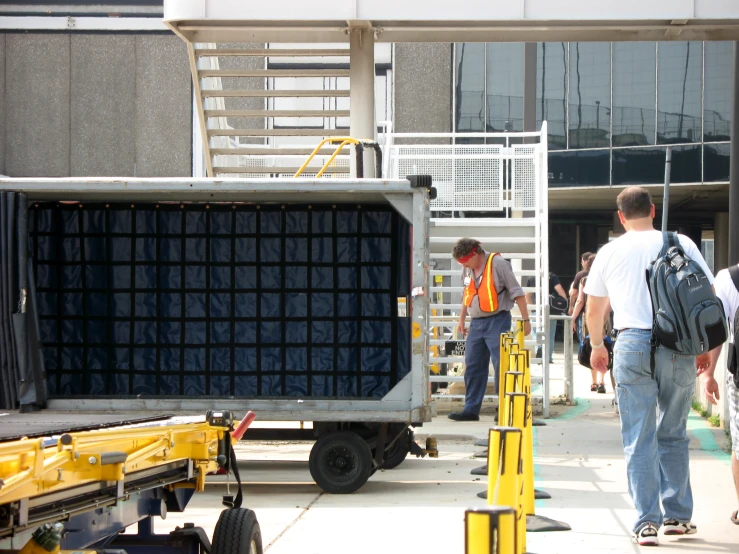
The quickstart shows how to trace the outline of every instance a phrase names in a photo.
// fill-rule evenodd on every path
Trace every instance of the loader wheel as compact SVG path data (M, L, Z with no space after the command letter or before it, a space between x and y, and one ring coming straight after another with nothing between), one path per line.
M406 458L410 450L409 441L412 440L412 433L410 429L406 429L403 433L386 453L381 468L384 469L393 469L399 466Z
M212 543L211 554L263 554L261 532L255 513L251 510L242 508L222 510L214 531Z
M311 474L314 480L324 491L335 494L346 494L354 492L364 485L372 473L373 463L371 451L366 441L354 432L342 431L329 433L318 438L311 451L309 459L309 466Z

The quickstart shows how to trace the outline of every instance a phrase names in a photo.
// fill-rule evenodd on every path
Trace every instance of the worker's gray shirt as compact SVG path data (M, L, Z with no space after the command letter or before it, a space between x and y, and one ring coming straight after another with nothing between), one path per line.
M504 311L510 311L515 304L514 300L519 297L524 296L524 292L517 280L509 263L499 255L493 259L493 271L496 291L498 295L498 309L494 312L485 312L480 309L479 304L479 294L473 298L471 306L468 307L468 314L473 318L489 317ZM465 269L464 278L468 277L473 278L473 271ZM478 289L482 279L482 272L477 278L475 283Z

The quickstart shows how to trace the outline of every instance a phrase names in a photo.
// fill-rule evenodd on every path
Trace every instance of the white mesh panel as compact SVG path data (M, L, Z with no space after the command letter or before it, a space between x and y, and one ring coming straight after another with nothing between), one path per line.
M452 146L432 146L428 147L398 146L396 150L397 160L397 178L404 178L409 175L432 175L433 183L437 190L437 199L431 202L431 210L438 210L452 209L454 186L453 182L452 151Z
M535 161L535 157L537 152L537 146L533 145L512 145L514 157L513 161L512 180L512 200L514 209L536 209L537 183L537 169Z

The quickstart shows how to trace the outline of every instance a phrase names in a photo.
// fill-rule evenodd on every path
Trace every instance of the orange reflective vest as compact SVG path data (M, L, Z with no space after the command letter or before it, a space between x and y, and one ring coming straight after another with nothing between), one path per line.
M475 282L474 273L470 275L469 282L466 287L463 296L463 302L467 307L471 306L475 296L479 295L479 306L482 311L491 313L496 311L498 307L498 297L495 285L493 266L493 258L500 254L494 253L488 256L483 272L479 290L476 286Z

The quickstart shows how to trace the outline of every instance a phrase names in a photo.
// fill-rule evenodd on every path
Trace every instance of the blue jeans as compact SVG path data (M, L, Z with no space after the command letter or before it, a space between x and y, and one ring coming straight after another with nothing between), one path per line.
M584 338L583 331L583 321L582 314L580 314L576 319L576 328L577 332L576 332L580 345L583 341L585 337Z
M499 389L500 335L511 330L511 315L508 310L492 316L472 319L470 325L467 336L465 350L465 366L464 380L466 389L464 411L465 413L479 414L487 386L490 360L494 367L496 394Z
M693 502L689 472L689 440L686 429L688 415L693 395L696 375L695 357L684 356L663 347L657 349L655 360L655 373L652 379L650 364L650 330L626 330L619 334L614 349L614 363L613 372L616 383L621 425L622 440L626 460L629 491L637 512L636 530L642 523L650 522L659 527L665 518L673 518L686 523L692 518Z

